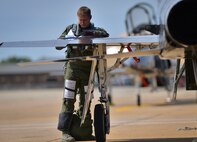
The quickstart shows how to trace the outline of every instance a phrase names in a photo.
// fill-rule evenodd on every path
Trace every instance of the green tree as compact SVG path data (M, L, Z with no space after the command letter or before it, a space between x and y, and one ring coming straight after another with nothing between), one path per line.
M1 61L0 60L0 64L11 64L25 62L31 62L31 59L27 57L21 57L13 56L11 57L10 57Z

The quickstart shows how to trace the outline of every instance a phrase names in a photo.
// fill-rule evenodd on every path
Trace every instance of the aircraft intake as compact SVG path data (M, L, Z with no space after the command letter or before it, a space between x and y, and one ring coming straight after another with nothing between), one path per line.
M197 45L197 0L181 0L171 7L171 8L167 14L165 23L166 25L165 30L166 28L167 35L174 43L185 46L185 47L193 45Z

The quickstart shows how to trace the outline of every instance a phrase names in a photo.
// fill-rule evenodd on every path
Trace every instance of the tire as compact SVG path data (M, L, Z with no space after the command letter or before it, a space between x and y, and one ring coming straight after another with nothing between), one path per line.
M98 104L95 106L94 113L94 126L95 130L96 142L105 142L106 140L106 135L105 120L105 113L103 104Z

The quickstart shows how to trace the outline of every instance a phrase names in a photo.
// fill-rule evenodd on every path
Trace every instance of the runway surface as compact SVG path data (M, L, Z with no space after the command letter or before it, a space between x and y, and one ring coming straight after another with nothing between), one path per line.
M111 130L109 135L107 135L107 141L112 142L197 142L197 100L195 91L187 91L183 88L179 89L176 103L166 103L167 92L161 88L154 92L150 92L150 88L145 88L141 90L142 105L140 107L136 106L136 93L134 87L113 87L112 91L114 104L111 108ZM8 90L0 91L0 142L61 142L61 133L56 129L57 125L58 116L61 106L62 101L63 89L34 89L30 90ZM93 112L94 106L98 101L99 94L97 89L95 89L95 98L92 104L92 114Z

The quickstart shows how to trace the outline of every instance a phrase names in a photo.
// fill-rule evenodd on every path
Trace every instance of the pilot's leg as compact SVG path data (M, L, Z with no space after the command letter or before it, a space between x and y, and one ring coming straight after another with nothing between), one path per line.
M87 62L79 62L77 67L75 71L76 72L78 76L77 87L79 90L79 108L77 111L77 115L78 119L74 118L76 117L74 115L72 126L71 136L72 135L74 136L76 140L95 140L94 136L92 136L92 131L93 133L92 126L93 121L91 118L90 107L87 108L87 113L84 124L80 127L80 123L82 116L84 105L86 98L85 99L88 86L89 79L91 68L91 62L89 61Z
M86 74L87 75L83 75L81 80L79 84L79 94L80 92L79 101L79 107L78 114L81 118L82 117L84 106L85 101L87 93L88 86L89 76L89 72L85 72ZM86 117L83 125L82 125L84 133L86 133L86 136L83 136L83 140L95 140L95 138L96 137L92 136L93 129L92 131L93 127L92 129L93 120L91 118L91 110L90 112L91 101L90 104L88 108L86 109L88 109ZM93 90L90 92L93 93Z
M65 88L63 100L61 113L59 115L58 130L62 131L63 135L62 136L62 142L73 142L76 140L70 135L72 119L73 118L74 104L76 100L76 94L77 82L75 78L75 75L71 72L73 72L72 69L68 68L65 75Z

